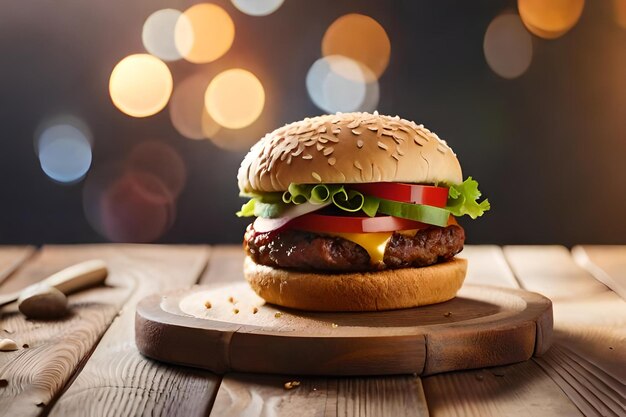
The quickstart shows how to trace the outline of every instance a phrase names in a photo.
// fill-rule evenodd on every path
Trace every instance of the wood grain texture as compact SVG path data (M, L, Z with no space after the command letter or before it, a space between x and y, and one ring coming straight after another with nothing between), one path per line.
M572 249L572 254L576 262L587 270L598 280L606 285L626 300L626 246L593 246L585 245L583 246L577 246Z
M424 378L424 388L431 416L569 416L580 416L581 414L549 376L534 362L528 361L519 364L472 371L455 372Z
M194 365L218 372L225 370L277 374L334 375L379 375L404 373L429 374L453 370L508 364L529 359L535 349L538 323L543 323L542 316L548 315L547 325L542 332L547 336L551 331L551 302L537 294L516 290L467 285L461 290L456 298L447 302L417 308L378 312L343 313L307 312L286 309L266 304L244 282L214 287L198 287L185 291L176 291L148 298L139 304L137 310L137 345L141 352L156 359ZM189 348L178 349L181 340L188 341Z
M207 247L126 245L115 247L115 260L123 274L121 278L131 285L132 291L115 321L111 324L79 374L52 408L50 414L62 416L81 415L97 416L104 415L126 416L147 415L205 415L213 397L218 378L209 373L164 365L145 358L139 354L134 344L133 327L136 302L148 294L178 287L189 287L196 282L207 262L208 251Z
M23 263L31 256L35 253L35 247L31 246L0 246L0 285Z
M426 377L422 379L429 409L431 416L526 416L530 415L543 416L561 415L576 416L581 414L561 389L536 363L529 361L518 364L490 369L447 373ZM462 252L469 262L467 283L478 283L510 288L520 288L508 265L501 248L493 246L469 246Z
M554 295L554 337L557 348L536 361L559 385L582 412L588 415L615 415L615 410L623 405L624 384L626 380L626 308L625 301L579 266L564 247L513 247L504 248L505 254L522 286ZM608 395L607 387L619 387L619 397ZM623 407L618 414L623 414Z
M520 284L522 288L540 293L550 298L553 302L571 299L575 300L592 295L607 292L607 287L595 279L587 272L575 264L570 253L565 247L559 246L506 246L504 250L504 254Z
M130 291L129 283L120 278L120 266L111 262L112 271L108 286L90 290L69 297L70 315L62 320L50 321L28 320L19 313L15 302L1 310L2 323L0 329L18 342L22 349L0 356L0 379L7 380L7 386L0 391L0 415L38 415L61 389L113 319ZM89 246L73 247L45 247L5 282L0 290L9 292L20 289L72 264L96 257L108 257L108 253L100 247Z
M404 376L384 378L299 378L284 376L274 376L243 374L228 374L223 380L211 416L239 416L243 417L264 416L298 416L302 417L327 416L417 416L426 417L428 413L422 393L421 380L414 376ZM290 381L298 381L301 385L289 390L285 389L284 384Z

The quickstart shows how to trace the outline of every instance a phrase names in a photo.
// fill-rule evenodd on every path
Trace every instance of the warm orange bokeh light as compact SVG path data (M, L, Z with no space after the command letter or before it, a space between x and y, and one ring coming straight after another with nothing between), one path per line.
M547 39L554 39L560 37L573 27L578 21L582 13L584 6L584 0L518 0L518 8L521 19L530 32L540 37Z
M128 56L120 61L112 71L109 84L109 92L114 105L123 112L134 117L146 117L157 113L165 107L171 95L173 86L172 76L166 64L159 59L149 54L136 54Z
M257 77L249 71L242 69L231 69L218 74L210 83L205 95L205 105L211 117L222 126L232 129L239 129L247 126L254 122L260 115L263 109L265 101L265 94L263 86Z
M322 52L323 56L338 55L345 56L366 65L378 79L387 68L389 61L391 48L390 41L383 27L375 20L368 16L357 14L347 14L334 21L327 30L322 41Z
M626 0L613 0L613 5L615 20L621 27L626 29Z
M193 63L206 63L214 61L224 55L230 48L233 42L235 34L235 29L233 21L227 12L215 4L201 3L193 6L186 10L177 22L175 30L175 43L180 54L187 60Z

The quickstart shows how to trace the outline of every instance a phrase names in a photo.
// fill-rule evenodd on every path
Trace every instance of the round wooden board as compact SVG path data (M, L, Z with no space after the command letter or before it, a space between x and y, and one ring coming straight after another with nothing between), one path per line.
M157 360L207 369L219 373L232 371L303 375L372 375L414 373L424 375L447 371L501 365L527 360L533 355L542 355L550 346L552 331L552 306L550 300L538 294L525 291L483 286L464 285L455 299L444 303L416 308L390 311L358 313L316 313L293 310L266 304L244 282L220 286L200 287L147 297L138 305L136 315L136 343L141 353Z

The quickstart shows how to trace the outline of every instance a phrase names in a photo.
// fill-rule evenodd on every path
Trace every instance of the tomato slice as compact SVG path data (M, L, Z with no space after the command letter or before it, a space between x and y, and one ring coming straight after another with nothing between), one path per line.
M294 219L288 224L288 228L317 232L354 233L388 232L402 230L419 229L429 227L427 224L411 220L390 216L365 217L349 216L337 216L309 213Z
M420 204L443 208L447 205L448 192L448 188L424 185L401 183L366 183L362 184L348 184L345 186L354 189L364 194L380 198L396 201Z

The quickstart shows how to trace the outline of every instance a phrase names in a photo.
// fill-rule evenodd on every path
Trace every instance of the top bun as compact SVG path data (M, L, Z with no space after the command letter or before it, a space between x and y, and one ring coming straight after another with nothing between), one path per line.
M340 113L309 118L283 126L268 134L253 146L244 159L238 173L238 185L242 193L285 191L290 184L342 183L399 182L431 184L441 182L457 184L462 182L462 173L460 165L452 149L434 133L422 126L401 118L382 115L376 113Z

